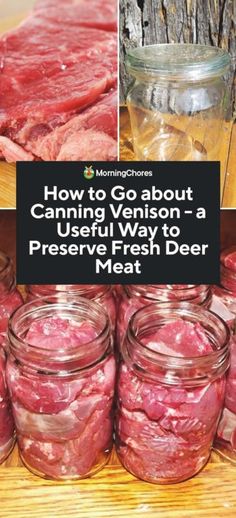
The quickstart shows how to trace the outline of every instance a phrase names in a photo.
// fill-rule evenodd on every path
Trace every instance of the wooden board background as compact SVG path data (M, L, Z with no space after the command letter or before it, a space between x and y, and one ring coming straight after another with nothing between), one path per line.
M236 4L235 0L120 0L120 84L121 102L123 102L125 97L130 80L125 68L124 62L125 54L129 48L157 43L198 43L219 46L230 51L233 60L232 67L235 77L236 59ZM236 86L235 84L233 95L235 100L236 94Z

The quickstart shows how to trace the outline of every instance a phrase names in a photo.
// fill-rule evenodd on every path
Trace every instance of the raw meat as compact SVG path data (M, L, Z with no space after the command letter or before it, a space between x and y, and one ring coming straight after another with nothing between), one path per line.
M199 386L186 387L179 381L179 385L171 384L171 371L166 373L166 385L152 381L146 376L127 365L123 362L120 370L118 388L117 441L118 454L125 467L139 478L153 482L175 482L186 479L196 473L202 467L209 457L210 451L223 403L225 388L225 380L224 376L212 382L208 381ZM212 347L202 328L182 320L167 324L154 334L146 337L142 342L147 347L166 355L184 357L189 357L209 355L212 351Z
M80 25L102 29L109 31L117 31L117 15L116 2L110 1L110 2L102 0L85 0L60 0L55 3L55 0L38 0L35 5L35 10L38 10L46 20L52 20L62 24L64 22L77 25L78 21Z
M163 302L168 301L187 301L206 306L210 303L210 289L208 285L135 285L137 286L128 285L124 290L120 304L117 322L117 344L120 346L124 337L130 320L133 314L139 309L144 306L146 306L152 302L157 301Z
M9 397L5 379L5 371L6 363L4 350L0 349L0 463L3 462L10 452L14 444L15 439L14 426Z
M93 0L89 3L72 1L64 3L53 0L48 8L48 2L42 0L36 4L35 11L16 29L2 36L0 43L0 73L1 79L0 108L0 155L9 161L41 159L46 160L85 160L89 159L112 160L116 158L117 146L113 131L116 127L117 105L116 93L112 105L105 94L116 89L117 58L117 35L112 30L115 20L110 16L116 12L116 2ZM47 139L44 148L43 139L51 133L55 151L49 156ZM63 129L58 136L54 130L60 125ZM95 110L91 113L87 108L93 104ZM57 135L60 141L57 146Z
M11 260L4 252L0 251L0 346L7 347L7 331L9 318L12 312L18 307L23 304L23 300L18 290L15 285L15 276L13 268L13 264ZM1 142L1 136L0 139Z
M236 246L232 246L232 247L225 249L221 254L221 263L227 268L233 272L236 272Z
M1 293L0 296L0 345L5 346L6 335L8 324L9 318L12 313L15 309L23 304L23 300L18 290L15 287L13 290L7 293Z
M32 153L28 152L8 138L3 136L0 136L0 158L5 158L7 162L20 161L30 161L34 160L34 155L33 157Z
M78 285L29 285L26 287L27 295L27 302L36 299L37 297L48 296L58 294L64 294L84 297L90 300L92 300L102 305L107 312L110 318L111 327L114 332L116 324L116 309L115 298L114 293L111 286L107 285Z
M227 407L224 407L220 422L217 431L217 435L216 446L222 446L229 452L231 448L233 452L236 449L236 414L227 409ZM221 451L221 448L218 449Z
M86 160L88 147L94 160L115 160L117 153L117 93L113 89L110 93L102 95L100 100L91 107L85 110L79 115L73 116L67 123L57 127L45 136L40 135L38 139L33 126L33 134L31 125L25 127L18 135L22 141L26 149L30 149L34 154L43 160L55 160L59 161L66 160Z
M185 323L181 320L167 324L154 333L145 336L142 340L143 343L153 350L167 355L181 357L192 357L201 356L212 352L212 346L199 323L194 324L190 322Z
M59 375L53 375L37 372L28 374L20 369L11 355L8 361L7 372L19 445L23 461L31 469L41 475L56 479L85 477L89 475L105 463L111 449L112 441L112 418L111 414L114 394L115 372L115 362L114 357L110 355L89 369L69 375L64 372ZM33 322L27 334L27 340L32 346L39 347L50 352L53 358L53 351L64 351L68 354L84 344L93 349L94 345L93 341L97 334L93 326L88 322L83 321L80 325L76 322L58 317L53 317Z
M222 251L221 256L221 286L214 286L214 294L212 302L211 310L216 312L220 317L226 321L232 332L230 344L230 367L227 374L226 391L223 413L217 431L216 439L214 444L217 451L222 452L235 461L236 459L236 334L235 336L236 307L236 247L233 246Z

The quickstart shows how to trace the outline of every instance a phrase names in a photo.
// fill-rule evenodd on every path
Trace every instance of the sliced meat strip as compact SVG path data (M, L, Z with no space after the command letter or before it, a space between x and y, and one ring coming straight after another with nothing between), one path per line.
M63 36L63 29L58 35L59 27L49 25L46 32L44 25L38 27L34 19L30 19L21 28L5 37L0 43L1 75L0 108L0 125L16 126L17 120L31 116L36 121L44 123L51 119L56 114L81 109L96 101L100 94L110 89L115 80L114 69L112 58L109 54L116 45L114 35L110 33L79 27L74 30L68 29ZM95 43L88 48L88 44L90 40Z
M117 7L116 2L112 1L102 0L81 0L58 0L56 3L55 0L38 0L35 5L35 10L40 11L45 18L63 23L65 22L73 24L78 24L90 27L95 27L99 29L103 29L109 31L117 31Z
M8 146L2 144L0 148L0 157L10 161L35 158L29 154L22 157L27 145L27 152L32 153L30 142L41 139L85 109L96 102L105 93L116 86L117 77L117 35L109 29L109 24L114 25L116 1L104 2L100 0L92 0L89 4L84 0L78 1L54 2L42 1L36 3L35 11L17 28L5 34L0 40L0 77L1 81L0 100L0 135L9 139ZM66 146L62 156L68 156L68 160L72 159L68 154L68 142L63 142ZM19 144L23 149L13 150L13 143ZM106 133L102 127L96 128L95 122L91 128ZM74 150L75 142L74 135L69 146ZM101 146L109 139L101 135ZM73 158L77 154L73 150Z
M20 146L12 141L8 138L3 136L0 136L0 156L2 155L5 159L7 162L26 161L32 161L34 160L34 156L32 153L25 150Z
M78 161L88 160L101 161L109 161L116 160L117 156L117 142L109 136L104 133L91 130L84 130L75 134L66 141L61 148L60 152L56 159L58 161L67 161L71 160Z
M43 138L28 135L27 140L22 142L28 150L44 160L115 160L117 155L117 108L116 104L117 96L116 91L112 92L104 96L93 106L73 118L65 124L57 128L52 132Z

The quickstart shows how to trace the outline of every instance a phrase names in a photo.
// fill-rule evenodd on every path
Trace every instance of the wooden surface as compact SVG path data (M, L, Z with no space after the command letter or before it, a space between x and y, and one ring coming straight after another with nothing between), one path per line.
M180 484L164 486L150 484L137 480L120 466L114 454L111 459L109 464L99 473L92 478L74 483L60 483L43 480L31 474L24 467L19 466L17 449L0 469L0 518L65 518L127 518L131 517L140 518L186 518L193 517L210 518L236 517L236 494L235 490L236 478L236 466L221 462L216 454L212 454L212 459L199 475L186 482Z
M24 467L19 459L17 446L0 468L0 518L57 518L196 518L220 518L236 516L236 466L222 460L217 454L213 453L209 462L198 475L186 482L180 484L164 486L154 485L140 481L125 471L120 464L114 452L107 466L98 474L92 478L75 483L61 483L43 480L33 475ZM15 259L15 225L16 211L1 210L0 215L0 249L4 250ZM221 239L224 246L236 243L236 211L222 211Z
M236 125L226 124L223 129L221 151L220 155L221 165L221 182L222 204L222 208L236 208ZM125 161L132 161L136 160L133 150L129 116L126 107L122 106L120 110L120 160Z
M223 207L236 207L236 123L235 123L232 130L230 148L230 152L228 157L227 172L226 176L224 193L223 198Z
M130 80L124 65L124 60L127 50L134 47L159 43L196 43L219 46L230 51L233 59L233 64L232 69L235 75L236 55L236 17L235 0L144 0L120 0L120 54L121 83L120 93L122 102L125 98ZM236 84L235 82L234 93L234 98L236 95Z

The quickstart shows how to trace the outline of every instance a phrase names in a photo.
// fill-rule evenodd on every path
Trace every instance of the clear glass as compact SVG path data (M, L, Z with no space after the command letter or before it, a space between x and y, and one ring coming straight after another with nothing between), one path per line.
M119 308L117 322L117 343L119 347L125 335L131 316L140 308L156 301L162 302L173 301L183 301L201 305L205 307L209 307L211 300L211 290L209 285L124 285L122 297Z
M8 321L10 316L14 309L23 304L23 300L19 292L16 287L15 278L12 261L4 252L0 252L0 345L6 347L6 333L8 325Z
M10 392L21 458L28 469L41 477L60 480L86 478L99 471L108 461L112 446L112 416L115 376L115 361L112 352L110 323L106 312L100 305L84 298L77 298L75 302L73 297L62 298L58 295L53 297L40 298L26 304L15 311L10 320L9 326L10 353L7 363L7 379Z
M5 353L1 347L0 349L0 464L4 461L10 453L14 445L15 441L15 435L13 418L11 408L10 400L5 378L6 360Z
M225 390L225 372L229 365L229 343L230 332L225 322L211 312L191 303L176 303L154 303L137 311L131 319L127 333L122 345L122 358L118 382L118 407L116 425L116 442L118 455L125 468L136 476L146 481L158 483L176 483L192 477L205 465L209 457L213 440L223 405ZM197 353L208 343L208 352L201 356L187 357L161 353L157 347L161 342L155 344L153 337L157 331L163 331L167 324L172 324L172 334L176 333L175 345L179 340L179 325L190 324L191 332L185 336L185 348L192 350L195 345L194 340L198 340ZM192 326L198 338L193 338Z
M230 367L227 376L226 393L223 411L217 431L217 435L214 444L214 449L223 456L234 463L236 463L236 245L222 251L221 256L221 286L214 286L215 309L227 322L231 329L232 336L230 344ZM221 303L218 308L219 301Z
M228 53L219 48L201 45L187 44L159 44L129 50L127 58L127 68L130 74L135 80L127 96L127 104L130 115L134 149L136 156L139 160L162 161L194 161L219 160L222 140L223 123L230 112L229 78L230 58Z
M27 285L26 288L27 297L27 301L31 301L38 297L46 296L55 294L60 293L64 294L84 297L94 301L102 305L106 310L110 318L113 330L115 330L116 320L116 308L114 294L111 285Z

